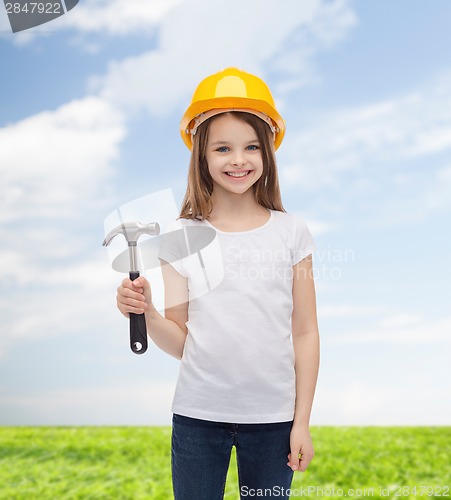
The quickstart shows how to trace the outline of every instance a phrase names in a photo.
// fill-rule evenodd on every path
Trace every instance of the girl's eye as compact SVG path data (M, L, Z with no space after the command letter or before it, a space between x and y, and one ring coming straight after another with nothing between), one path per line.
M256 145L251 145L246 148L252 151L254 151L260 148Z
M229 148L224 146L222 147L220 147L216 150L219 152L227 152L226 150L230 149Z

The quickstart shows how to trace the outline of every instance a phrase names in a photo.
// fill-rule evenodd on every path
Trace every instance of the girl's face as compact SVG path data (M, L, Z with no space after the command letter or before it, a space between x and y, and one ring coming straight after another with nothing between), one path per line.
M232 115L224 114L219 116L210 124L206 153L206 159L216 194L221 191L231 193L241 194L247 191L263 174L263 162L259 142L255 131L252 126Z

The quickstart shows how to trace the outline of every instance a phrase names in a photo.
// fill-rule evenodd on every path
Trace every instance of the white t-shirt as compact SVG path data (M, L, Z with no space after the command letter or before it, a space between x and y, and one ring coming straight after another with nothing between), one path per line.
M245 423L263 423L289 421L294 417L295 387L294 352L291 337L292 293L292 267L315 250L316 246L311 234L302 217L296 214L270 210L270 218L265 224L252 230L240 232L225 232L215 228L206 220L179 219L167 229L202 227L215 230L213 241L201 250L192 245L192 253L175 262L171 248L161 248L159 256L170 263L182 276L188 278L189 302L187 327L188 331L172 407L172 412L195 418L222 422Z

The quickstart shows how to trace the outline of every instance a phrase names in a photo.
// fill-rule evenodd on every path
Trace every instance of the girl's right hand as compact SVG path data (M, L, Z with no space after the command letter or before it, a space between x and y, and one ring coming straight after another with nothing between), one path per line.
M132 282L129 278L124 279L121 284L117 289L117 307L124 316L128 318L130 313L140 314L144 313L152 302L152 298L150 285L147 279L141 276Z

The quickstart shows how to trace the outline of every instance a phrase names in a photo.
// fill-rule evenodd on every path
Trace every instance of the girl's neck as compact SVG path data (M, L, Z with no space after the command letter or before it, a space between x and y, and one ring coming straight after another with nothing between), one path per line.
M259 216L263 214L267 214L267 210L265 208L258 204L251 189L248 192L234 196L216 196L212 195L212 200L213 208L211 213L208 217L208 221L222 221L242 219L248 219L252 217Z

